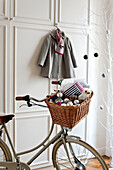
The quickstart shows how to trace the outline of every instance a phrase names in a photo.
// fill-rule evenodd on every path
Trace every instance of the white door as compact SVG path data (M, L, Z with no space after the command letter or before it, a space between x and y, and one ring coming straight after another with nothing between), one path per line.
M0 14L3 19L6 17L7 19L7 24L10 24L10 29L8 30L8 37L6 36L6 30L4 25L0 23L0 37L2 37L0 40L0 44L3 50L0 51L0 57L2 62L0 64L0 79L1 85L0 92L1 112L6 113L15 113L15 118L13 121L13 125L11 125L11 129L13 129L13 133L11 132L14 144L17 152L23 151L31 148L39 143L47 136L50 126L51 119L48 110L40 107L29 108L25 106L23 107L18 107L25 102L17 102L14 100L16 96L19 96L28 94L39 99L44 98L48 94L49 94L53 91L54 87L52 87L50 79L41 77L40 74L41 68L37 66L37 62L40 50L43 43L46 35L52 30L56 28L55 25L59 26L60 29L63 30L70 39L72 43L76 57L78 67L75 71L78 78L84 78L88 81L88 61L84 60L83 57L84 55L89 53L89 38L88 34L84 33L88 28L89 24L89 0L55 0L57 1L51 0L11 0L11 3L8 8L5 7L5 1L0 0ZM42 154L39 158L35 160L31 166L34 169L41 167L46 167L51 165L51 148ZM84 139L86 138L86 124L85 119L81 123L74 127L71 133L75 135L78 135ZM21 157L21 161L27 161L34 153L29 154ZM5 39L9 39L10 37L10 42L5 49ZM11 49L6 60L4 57L9 49ZM6 99L6 94L8 94L7 102ZM6 8L8 12L3 12ZM7 59L10 62L6 63ZM54 130L54 135L56 132ZM9 92L6 90L9 89ZM3 110L6 108L6 111Z

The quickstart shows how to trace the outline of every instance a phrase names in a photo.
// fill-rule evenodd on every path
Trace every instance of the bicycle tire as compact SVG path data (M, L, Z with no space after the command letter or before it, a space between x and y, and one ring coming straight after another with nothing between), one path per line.
M52 154L52 158L54 167L58 170L69 170L67 169L74 170L92 170L94 168L94 164L92 167L91 161L92 159L97 162L95 163L99 165L97 166L101 166L101 169L104 170L108 170L108 168L105 162L98 152L91 146L85 142L73 136L67 136L66 139L66 145L68 149L68 152L70 157L71 163L70 163L68 158L67 157L66 150L65 152L63 141L61 139L54 145ZM69 147L70 145L70 143L74 151L74 153L76 157L82 164L79 164L77 161L75 164L75 159L73 157ZM90 155L88 155L88 152L90 152ZM61 153L62 151L64 152L63 154ZM93 158L90 156L93 155ZM81 150L78 150L79 149ZM63 155L64 154L66 155ZM72 164L74 165L71 165Z
M8 147L4 141L0 138L0 162L8 161L12 161L12 156L10 151ZM3 167L0 167L0 170L4 169L3 168ZM5 169L6 169L5 167L4 170Z

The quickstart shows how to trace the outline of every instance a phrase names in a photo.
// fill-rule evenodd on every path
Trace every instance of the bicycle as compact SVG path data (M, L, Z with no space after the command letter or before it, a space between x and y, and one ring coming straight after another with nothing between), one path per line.
M108 170L108 168L104 160L98 152L91 146L87 143L81 140L81 138L77 136L68 135L69 129L61 126L61 130L50 140L48 141L52 133L54 128L54 124L52 122L52 125L48 135L40 144L33 148L29 150L23 152L17 153L16 152L14 147L7 129L6 124L7 123L14 117L13 113L12 115L8 115L0 116L0 123L1 127L0 130L0 169L3 170L7 170L5 169L12 170L31 170L30 166L33 161L42 153L52 144L54 144L52 154L52 159L53 165L56 169L57 170L69 170L67 169L74 170L85 170L92 169L92 165L90 163L90 160L95 159L99 164L103 170ZM21 97L16 97L16 100L23 100L27 102L27 106L30 107L34 105L42 106L43 107L47 107L47 106L39 104L38 103L38 102L42 102L46 100L46 98L41 100L37 100L36 98L31 97L28 95ZM20 161L20 156L31 152L35 150L38 150L36 154L26 163ZM9 141L15 160L14 162L12 159L12 155L10 150L8 146L2 139L2 134L3 128L5 132ZM33 100L34 101L36 102L34 104ZM56 82L52 82L55 83L56 85ZM43 147L40 149L38 148ZM90 164L90 167L88 165Z

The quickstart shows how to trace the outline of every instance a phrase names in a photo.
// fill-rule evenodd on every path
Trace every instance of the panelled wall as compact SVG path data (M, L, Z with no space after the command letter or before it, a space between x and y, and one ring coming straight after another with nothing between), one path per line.
M19 106L25 103L23 102L16 102L15 99L16 96L29 94L34 97L40 98L44 98L48 94L52 92L54 88L51 84L51 80L47 78L42 78L40 75L41 68L37 64L38 56L42 45L46 35L57 26L66 33L66 34L70 39L72 43L76 56L78 67L75 71L78 78L85 78L88 82L88 73L89 65L88 63L90 59L86 61L83 59L83 55L89 53L89 36L87 32L90 22L90 0L33 0L0 0L0 48L1 46L0 55L0 107L0 112L4 114L11 113L15 113L15 118L12 122L8 127L12 137L15 147L18 152L31 148L44 139L48 133L49 128L51 120L50 115L47 109L34 107L35 108L19 107ZM30 166L34 169L41 167L47 169L47 166L51 165L51 148L46 151ZM86 131L86 120L84 120L74 128L71 133L80 136L85 140L87 136ZM26 161L35 153L32 153L21 157L21 160ZM55 129L54 134L57 133Z

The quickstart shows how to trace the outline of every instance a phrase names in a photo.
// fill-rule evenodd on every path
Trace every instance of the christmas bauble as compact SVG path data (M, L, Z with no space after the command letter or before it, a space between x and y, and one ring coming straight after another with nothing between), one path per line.
M67 104L70 100L67 98L65 98L64 100L64 104L65 102Z
M104 74L103 72L102 77L105 78L106 76L105 72Z
M103 105L100 105L100 110L103 110L104 109Z
M58 92L57 95L57 97L61 97L60 98L64 95L60 92Z
M94 53L94 57L98 57L98 53Z
M67 106L73 106L73 104L70 100L67 104Z
M88 55L84 55L83 57L86 61L88 59Z

